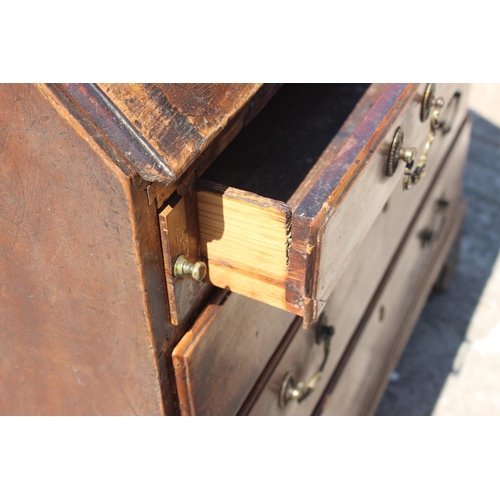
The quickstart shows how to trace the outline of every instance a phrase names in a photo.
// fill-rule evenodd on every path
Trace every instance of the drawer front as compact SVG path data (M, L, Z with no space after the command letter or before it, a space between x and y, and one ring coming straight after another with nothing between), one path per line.
M321 317L325 324L334 327L335 332L331 340L329 355L323 369L323 375L317 382L312 393L300 402L291 398L284 406L280 399L280 392L284 388L290 373L297 383L301 381L307 385L317 372L325 357L325 343L316 343L316 322L306 331L289 332L290 338L284 344L283 351L277 356L280 360L275 369L264 375L246 403L246 410L254 414L289 415L307 415L313 411L332 374L339 362L403 238L410 221L407 212L416 211L420 198L417 191L404 192L397 189L383 209L342 276L327 301ZM460 191L460 179L466 157L470 134L470 119L463 126L458 137L444 163L435 176L433 186L427 186L430 198L444 194L456 200Z
M218 287L226 287L241 294L303 316L306 328L320 312L328 297L390 196L397 191L403 191L403 180L408 179L402 159L393 174L388 176L388 158L398 127L404 131L404 139L396 150L415 148L414 172L420 162L425 163L426 176L409 191L404 191L408 198L407 216L409 221L444 155L456 135L457 124L462 123L466 112L468 87L455 84L437 85L433 96L443 98L446 104L438 113L445 125L431 134L431 115L421 121L422 103L428 85L384 85L376 84L367 90L339 129L332 128L334 134L295 191L285 199L263 197L258 192L244 191L242 187L250 184L223 185L223 177L211 176L219 183L200 181L198 197L202 254L208 260L209 280ZM249 140L246 149L243 141L237 159L242 160L260 148ZM276 134L277 150L288 131L282 127ZM269 120L265 109L253 123L257 127L261 118L264 128ZM230 163L224 166L231 173L241 166ZM272 190L267 181L265 189L267 196ZM251 169L248 175L241 175L244 179L253 178ZM322 123L323 117L318 109L318 122ZM252 187L257 189L259 183L253 182ZM210 169L218 169L217 162Z
M430 116L423 123L420 119L422 107L422 94L427 86L422 86L393 123L344 198L326 219L319 232L317 240L319 255L314 278L317 286L312 292L315 302L316 315L321 309L321 305L330 294L349 262L350 257L363 240L364 236L375 220L380 210L391 196L400 197L405 206L400 215L403 225L411 220L419 203L423 198L427 188L432 182L433 177L456 136L459 128L466 116L468 90L467 86L455 84L437 84L435 93L444 99L445 103L441 118L446 124L431 134ZM399 161L396 171L392 177L385 175L391 144L399 127L404 131L404 147L417 149L416 159L426 156L425 169L425 176L409 190L403 189L406 178L403 160ZM458 101L455 95L460 95ZM332 260L337 264L332 266ZM435 137L432 141L430 134Z
M460 229L465 210L465 203L460 201L461 184L467 143L470 132L470 120L461 132L466 137L457 145L456 156L462 148L462 161L456 163L447 176L438 179L403 247L391 267L352 339L335 375L330 382L325 399L319 406L319 411L326 415L358 415L369 414L375 410L390 373L395 366L417 320L449 250ZM443 200L450 204L444 207Z
M177 345L172 354L181 414L186 415L232 415L236 413L293 321L295 316L285 311L260 303L239 295L220 290L198 319Z
M424 259L420 259L412 269L408 269L405 258L410 258L411 247L401 256L382 292L376 298L367 318L363 323L360 331L353 340L352 349L348 350L345 362L340 364L338 374L334 375L325 397L317 409L317 414L326 415L370 415L375 411L388 381L391 372L396 366L400 356L410 336L449 251L459 233L465 213L465 202L461 201L457 204L446 225L441 232L440 244L431 255Z

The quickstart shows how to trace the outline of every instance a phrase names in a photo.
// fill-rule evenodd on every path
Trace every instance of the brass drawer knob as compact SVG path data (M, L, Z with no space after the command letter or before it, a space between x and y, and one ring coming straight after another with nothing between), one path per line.
M402 127L398 127L394 136L389 154L387 166L387 176L389 177L393 176L397 168L399 161L402 160L406 163L406 169L411 170L413 166L417 152L417 148L407 148L403 146L404 138L404 132Z
M199 281L203 281L206 275L207 268L205 263L201 261L194 263L190 263L184 255L180 255L177 259L174 265L174 276L177 278L181 278L189 274L194 280Z

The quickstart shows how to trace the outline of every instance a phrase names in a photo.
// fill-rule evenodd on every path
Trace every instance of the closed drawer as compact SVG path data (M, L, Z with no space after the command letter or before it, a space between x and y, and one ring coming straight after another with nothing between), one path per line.
M460 230L465 212L465 201L458 204L447 225L443 228L441 243L429 258L421 261L409 272L404 260L399 261L381 294L377 296L368 316L363 322L360 333L354 339L353 348L348 351L345 364L341 363L338 374L334 375L326 395L316 410L316 414L327 415L370 415L375 411L388 381L389 375L396 366L399 358L410 336L449 251Z
M426 200L417 200L417 191L405 192L398 190L394 192L367 235L328 299L323 311L322 321L335 329L322 375L306 398L295 399L283 396L283 391L290 393L291 386L301 384L304 388L312 380L325 359L325 343L317 340L317 327L315 323L305 332L299 329L290 332L275 356L276 363L268 367L244 405L242 412L257 415L306 415L312 413L327 385L330 377L338 365L394 256L404 238L408 227L421 252L417 251L405 258L404 266L410 271L417 265L421 253L424 260L429 253L429 249L419 247L419 226L424 227L430 218L430 228L443 221L432 213L435 208L435 200L442 197L455 203L459 196L461 175L466 158L470 134L470 120L466 120L445 161L434 176L432 185L427 185ZM424 201L424 209L418 214L418 221L411 224L411 213L418 209L418 201Z
M388 175L388 159L398 127L404 131L404 141L395 149L416 148L413 173L419 162L425 163L428 178L440 163L456 132L456 124L462 122L466 112L467 86L452 84L437 85L433 96L444 98L445 105L439 112L439 120L445 123L430 138L432 111L428 117L421 117L427 84L374 84L369 86L351 85L285 85L254 121L240 134L198 181L198 199L201 251L208 263L209 279L213 284L302 316L306 328L318 314L384 205L395 190L403 191L403 181L409 179L401 159L392 175ZM424 194L424 179L406 194L415 191L415 206Z
M172 356L180 405L181 415L232 415L236 413L264 368L289 327L295 318L293 314L252 300L234 293L230 294L221 290L211 301L192 327L184 336L174 349Z
M390 269L353 337L345 354L327 389L327 394L316 411L325 415L365 415L373 412L387 383L390 372L394 369L450 249L459 232L465 211L465 202L460 200L461 177L464 163L462 160L442 182L437 183L404 245ZM445 208L443 201L450 203Z

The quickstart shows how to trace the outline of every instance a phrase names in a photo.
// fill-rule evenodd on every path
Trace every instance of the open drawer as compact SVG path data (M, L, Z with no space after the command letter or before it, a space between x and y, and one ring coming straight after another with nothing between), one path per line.
M424 191L419 184L424 175L432 176L456 134L456 125L463 122L467 106L467 86L455 84L375 84L369 85L324 84L318 85L285 85L250 125L246 127L198 180L198 200L201 252L208 262L208 277L212 284L303 316L305 328L316 318L347 265L393 191L409 189Z

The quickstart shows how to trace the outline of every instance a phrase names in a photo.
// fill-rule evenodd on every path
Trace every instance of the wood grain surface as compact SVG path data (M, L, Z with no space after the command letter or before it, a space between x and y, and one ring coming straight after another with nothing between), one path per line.
M411 334L448 252L459 233L465 212L465 201L457 204L443 231L440 244L426 260L410 271L403 260L399 260L387 283L370 308L368 317L363 320L360 333L353 340L352 348L348 350L339 370L332 379L326 395L315 410L315 414L328 415L370 415L375 411L392 372Z
M201 247L201 252L209 262L209 279L211 283L222 288L228 287L233 291L251 298L256 298L268 304L295 312L295 308L289 308L285 301L285 290L290 242L290 229L291 213L286 204L233 188L226 188L209 181L199 182L198 195Z
M179 342L172 354L177 383L181 414L186 415L234 415L239 408L295 317L294 315L236 294L220 290L197 320L194 325Z
M83 128L38 85L0 85L0 101L3 112L0 116L0 274L1 290L0 313L0 414L164 414L159 367L156 351L157 340L152 321L145 312L149 309L144 271L137 239L140 230L134 215L131 179L94 145Z
M412 145L417 148L417 158L423 153L430 129L430 121L420 122L420 111L425 84L385 85L377 84L368 88L337 86L298 86L289 90L285 85L263 112L224 152L213 164L203 177L227 186L240 188L243 196L264 195L270 201L284 201L291 211L291 238L285 282L285 298L268 302L269 296L276 297L279 291L269 294L267 281L256 273L252 278L251 297L297 313L304 317L304 327L308 326L324 307L326 300L391 194L402 186L403 166L399 168L394 176L387 178L386 169L389 150L396 128L403 125L405 133L405 146ZM238 266L227 264L231 261L223 246L217 257L218 285L246 294L246 290L238 287L241 282ZM428 174L436 169L456 134L456 127L444 137L439 131L432 147L427 167ZM462 92L455 121L461 124L466 112L467 86L446 84L437 86L437 94L450 101L456 92ZM242 246L256 253L264 249L266 243L244 240L244 234L251 224L242 219ZM337 107L343 110L335 120L328 116L328 109ZM254 147L256 137L263 145L262 149ZM309 133L314 133L315 141L310 140ZM225 265L227 272L219 273Z
M311 414L319 400L343 354L386 271L412 220L418 211L423 198L435 185L442 186L451 184L462 167L466 157L470 131L470 123L466 121L442 166L424 179L418 188L410 191L396 190L382 211L329 297L322 312L326 317L328 323L335 327L335 334L332 339L330 353L324 369L324 375L317 384L313 393L305 400L300 403L292 400L284 409L278 406L278 396L281 384L287 372L294 373L296 380L309 381L321 363L324 355L323 346L315 343L315 323L307 331L299 331L280 356L279 361L270 374L263 374L266 381L256 392L251 394L245 405L251 407L246 410L255 415L306 415Z
M411 311L416 307L409 304L416 299L423 308L423 302L419 298L424 287L428 295L432 287L435 277L436 255L442 255L441 264L445 257L449 248L458 231L463 213L463 206L459 203L463 171L465 164L470 136L470 120L467 120L462 128L458 138L446 162L445 169L441 171L425 200L417 219L411 226L410 233L397 253L379 289L357 331L352 337L348 348L341 361L338 369L328 387L327 392L334 391L335 395L333 399L327 396L328 406L336 414L364 414L368 406L374 410L371 393L387 382L387 377L381 383L380 372L389 357L398 332L402 329L405 318L410 317L416 320L420 311ZM423 237L430 230L440 236L439 250L434 251L433 245L424 244ZM450 204L444 213L439 209L439 200L447 200ZM358 355L354 355L351 362L351 353L363 351ZM429 278L432 269L434 278Z

